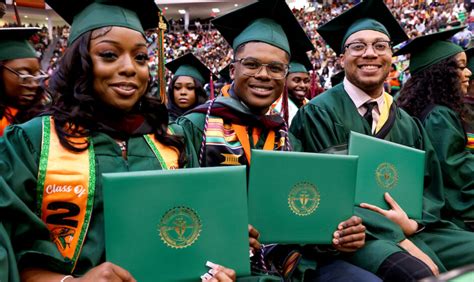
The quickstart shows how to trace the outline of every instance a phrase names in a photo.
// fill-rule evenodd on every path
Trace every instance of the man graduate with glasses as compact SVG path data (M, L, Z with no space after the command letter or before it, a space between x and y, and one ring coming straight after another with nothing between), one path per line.
M341 54L341 63L345 72L344 81L312 100L302 108L293 120L290 132L299 138L305 151L310 152L336 152L347 146L350 130L423 150L426 154L423 206L423 219L418 221L409 218L388 194L385 199L392 209L385 210L369 205L355 208L356 214L362 218L367 228L367 244L351 257L350 261L380 276L385 281L408 281L417 280L437 273L474 262L474 257L471 251L474 247L474 237L471 233L461 230L450 222L440 220L445 200L439 162L427 135L420 123L395 105L391 96L384 92L383 85L390 71L392 54L391 45L396 44L408 39L402 28L381 0L366 0L319 28L318 32L335 51Z
M298 143L287 135L287 127L281 116L270 111L270 107L284 92L285 81L288 74L291 54L295 50L299 50L303 53L313 49L311 42L284 1L261 0L212 21L215 26L234 49L234 57L230 67L230 75L233 83L222 88L218 98L199 107L177 121L190 139L191 151L197 154L200 166L245 165L250 163L250 149L287 150L300 147Z
M297 51L303 53L313 49L312 44L284 0L261 0L214 20L213 23L234 50L234 60L230 67L230 73L233 83L223 88L220 96L179 119L178 124L182 126L188 143L188 152L197 156L201 167L240 165L250 165L251 149L276 150L288 151L300 147L292 137L287 135L287 125L279 114L270 112L271 105L282 95L292 53ZM344 261L331 258L319 264L315 271L316 263L313 259L305 266L299 262L304 261L305 256L291 246L283 246L273 258L280 262L266 269L277 272L287 281L325 281L330 280L351 281L380 281L376 276ZM351 253L364 246L365 230L360 218L352 217L340 224L334 234L332 253L342 252ZM250 241L252 248L259 249L258 232L250 226ZM308 246L313 258L317 255L314 246ZM261 270L265 269L257 258L257 265Z

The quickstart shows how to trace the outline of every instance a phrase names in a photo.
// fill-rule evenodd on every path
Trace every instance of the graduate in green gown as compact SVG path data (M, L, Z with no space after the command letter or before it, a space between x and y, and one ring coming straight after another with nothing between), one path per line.
M287 113L283 112L285 120L288 120L288 124L290 125L293 118L299 109L309 101L306 97L310 90L311 84L312 83L309 71L313 68L310 61L305 53L301 54L293 54L288 75L286 79L286 88L287 94L283 95L270 107L281 114L284 107L283 96L287 95Z
M172 133L174 129L168 127L166 106L157 98L147 94L150 82L147 47L144 30L158 25L158 9L153 0L137 0L132 3L112 1L70 1L67 6L60 0L47 0L48 4L68 22L72 23L69 47L50 82L50 88L56 98L55 104L47 115L33 119L26 123L9 127L0 142L0 280L8 281L28 281L136 281L128 271L105 260L103 203L101 181L102 173L170 169L184 167L186 159L183 140ZM219 266L213 266L215 279L219 281L235 281L235 272ZM3 274L10 270L8 277ZM9 236L11 243L5 239Z
M426 151L426 164L423 209L423 219L419 221L410 220L389 196L385 198L393 208L386 211L367 205L356 207L356 213L363 218L369 237L365 247L360 250L350 259L354 263L376 273L384 279L401 280L412 280L474 262L474 257L470 251L474 246L474 236L458 228L452 223L441 219L445 210L445 200L440 166L435 152L428 137L421 124L395 105L389 94L383 92L383 84L389 72L392 61L391 43L396 44L408 39L403 30L382 1L368 1L361 3L318 29L319 33L333 49L341 54L341 62L345 71L344 81L312 100L302 108L294 119L290 131L300 140L305 151L310 152L340 152L347 147L350 130Z
M199 159L199 166L203 167L233 165L250 165L251 149L276 150L286 151L299 148L297 141L287 135L286 123L280 115L269 110L271 106L283 93L291 56L295 52L302 53L311 50L313 46L284 0L261 0L216 19L212 22L234 49L234 58L230 68L230 73L233 83L221 90L222 95L190 113L178 119L177 123L183 127L189 150ZM317 252L315 247L310 245L306 250L313 260L302 258L298 246L294 249L290 246L277 249L282 255L275 255L272 260L281 262L266 268L273 270L286 279L292 281L321 281L333 279L343 281L379 281L377 277L359 268L332 257L326 262L322 262L315 271ZM364 245L365 229L359 217L353 217L339 225L334 235L332 253L340 252L350 254ZM258 241L254 240L254 248L259 249ZM258 259L256 266L264 270ZM299 265L303 271L295 270ZM309 264L298 263L303 261Z
M447 211L445 218L453 221L463 228L474 231L474 155L468 147L467 131L469 124L468 114L463 99L467 94L470 80L472 73L468 67L468 59L463 48L446 40L464 28L459 27L453 29L416 38L397 52L399 54L411 54L409 68L411 75L401 92L398 104L410 114L418 118L422 121L434 147L441 165L445 190Z
M180 116L197 106L204 104L208 99L206 92L204 89L204 85L210 81L211 71L197 58L192 53L188 53L166 64L166 68L173 72L173 77L168 86L167 92L169 117L171 122L175 121Z
M8 125L27 121L33 117L40 111L43 96L40 86L40 82L48 76L41 71L40 64L33 47L27 40L41 29L37 28L16 28L0 28L0 137Z
M466 108L466 130L468 145L467 143L467 148L472 152L474 152L474 75L471 74L469 86L467 93L463 98L464 103ZM466 54L468 58L468 62L467 66L472 74L474 74L474 48L470 48L466 50Z

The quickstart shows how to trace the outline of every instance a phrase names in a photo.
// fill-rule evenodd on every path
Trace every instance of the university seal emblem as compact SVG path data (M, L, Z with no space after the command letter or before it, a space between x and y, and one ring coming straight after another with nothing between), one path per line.
M390 189L396 186L396 185L398 181L398 173L394 165L393 165L389 163L381 163L377 168L375 172L375 176L377 184L382 188L386 189Z
M293 213L299 216L307 216L312 214L316 210L319 205L320 199L320 195L315 185L311 183L307 182L300 182L295 184L291 190L288 197L288 201L289 207Z
M198 238L202 229L202 225L196 212L188 207L176 207L167 211L163 216L158 227L159 235L165 244L170 247L179 249L191 246Z

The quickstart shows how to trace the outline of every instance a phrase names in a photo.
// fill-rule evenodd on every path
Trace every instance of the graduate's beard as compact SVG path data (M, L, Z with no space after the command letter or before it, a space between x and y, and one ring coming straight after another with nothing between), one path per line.
M346 76L349 81L360 89L364 91L365 93L373 98L376 98L380 96L383 92L383 86L385 81L388 76L388 71L386 74L382 75L380 79L373 81L365 81L356 76L352 76L348 73L346 73Z

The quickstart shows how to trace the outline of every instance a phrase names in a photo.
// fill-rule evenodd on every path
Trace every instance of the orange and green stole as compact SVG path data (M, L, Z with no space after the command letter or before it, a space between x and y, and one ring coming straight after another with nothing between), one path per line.
M3 117L0 120L0 137L3 136L4 131L6 127L12 123L13 119L13 118L18 112L18 110L14 108L10 107L7 107L5 110Z
M79 257L89 227L95 194L96 180L94 145L91 138L73 138L69 141L79 144L87 144L83 141L90 143L88 149L81 152L73 152L66 149L61 145L54 126L53 117L42 117L43 132L39 165L37 192L37 207L38 215L49 229L51 238L64 258L71 266L70 272L72 273ZM178 168L178 161L179 153L176 148L165 146L156 140L152 134L143 136L160 163L163 169L173 169Z

